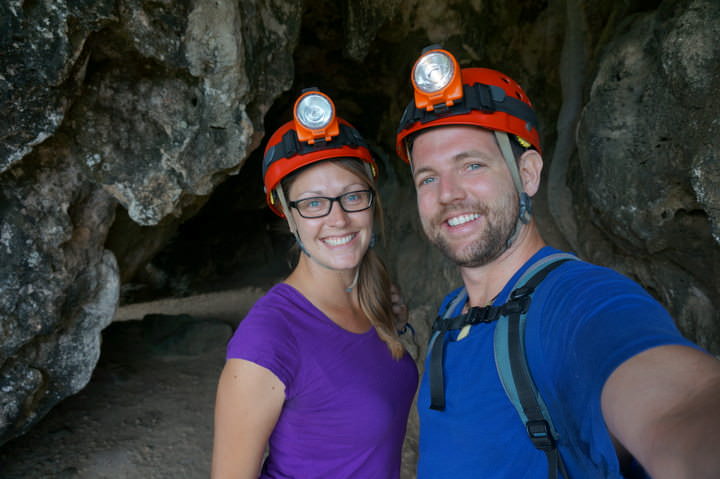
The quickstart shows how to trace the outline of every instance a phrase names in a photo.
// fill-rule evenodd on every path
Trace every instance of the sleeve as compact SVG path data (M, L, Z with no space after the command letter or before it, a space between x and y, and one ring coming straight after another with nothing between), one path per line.
M593 464L602 464L610 470L618 468L615 452L605 425L600 402L601 393L606 381L616 368L635 355L652 348L665 345L681 345L701 349L682 336L669 313L637 283L612 270L586 264L579 267L570 266L571 271L553 284L550 292L544 294L541 326L533 331L540 347L533 351L535 362L531 361L531 369L541 369L539 388L553 415L553 422L567 433L565 441L576 442L569 451L584 451L576 458L579 464L591 458Z
M299 355L297 343L290 327L289 319L282 310L264 305L256 304L249 312L247 316L242 320L228 344L226 358L230 359L235 358L250 361L269 370L278 377L289 391L296 375Z
M698 347L681 335L668 311L638 284L614 271L599 267L592 267L581 273L562 288L566 291L557 302L566 304L559 308L566 320L561 320L550 326L562 330L545 333L551 338L553 334L564 339L560 345L555 345L563 352L559 358L568 374L563 380L571 382L563 386L570 388L579 387L572 378L581 377L601 387L616 368L626 360L648 349L658 346L675 344Z

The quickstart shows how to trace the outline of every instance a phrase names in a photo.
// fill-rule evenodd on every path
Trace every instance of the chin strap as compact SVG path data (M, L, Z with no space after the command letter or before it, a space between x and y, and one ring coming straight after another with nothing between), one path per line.
M314 259L306 249L299 235L297 226L292 215L282 188L283 187L279 186L274 189L277 195L290 230L302 252L312 259ZM330 269L332 269L319 262L317 263Z
M348 293L352 292L352 291L357 284L357 283L359 276L360 267L358 266L355 273L354 278L350 285L349 284L346 288L346 292Z
M502 154L509 169L519 198L519 210L517 222L513 231L506 243L507 248L511 245L519 233L522 226L530 222L532 214L532 201L529 195L525 192L517 165L507 133L497 130L493 130Z

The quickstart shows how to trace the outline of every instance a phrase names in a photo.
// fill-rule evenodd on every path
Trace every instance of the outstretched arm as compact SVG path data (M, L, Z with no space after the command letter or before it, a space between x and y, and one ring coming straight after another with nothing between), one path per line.
M720 361L698 350L684 346L659 346L643 352L627 360L612 373L603 388L601 400L603 414L611 433L643 466L654 479L717 478L720 473L720 455L717 448L720 443Z
M251 362L240 359L228 359L220 377L216 398L212 466L212 479L258 479L266 444L280 414L285 397L285 386L270 370Z

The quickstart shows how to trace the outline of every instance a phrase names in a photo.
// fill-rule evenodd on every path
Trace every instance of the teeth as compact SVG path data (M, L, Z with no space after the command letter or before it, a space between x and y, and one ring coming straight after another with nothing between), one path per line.
M468 215L463 215L456 217L448 219L448 224L451 226L458 226L474 220L481 216L478 214L466 214Z
M339 237L325 238L323 241L328 244L332 246L337 246L345 244L349 242L354 238L354 234L350 234L348 235L343 237Z

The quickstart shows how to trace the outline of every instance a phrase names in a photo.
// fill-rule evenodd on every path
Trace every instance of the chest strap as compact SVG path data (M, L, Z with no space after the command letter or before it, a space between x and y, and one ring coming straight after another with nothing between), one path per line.
M482 323L490 323L505 315L527 312L530 297L524 296L511 300L500 306L471 307L466 314L450 318L437 317L432 326L433 339L429 347L430 351L430 369L429 373L431 402L430 408L436 410L445 410L445 405L443 364L445 345L445 332L459 330L468 325L474 325Z
M518 281L519 285L512 291L508 300L505 304L498 306L472 307L467 313L459 316L451 317L453 311L463 302L467 300L467 293L463 288L449 304L443 315L437 317L432 326L433 333L429 345L429 373L431 409L441 411L445 409L445 390L443 365L445 345L445 337L447 332L461 329L465 326L493 322L505 316L509 317L525 315L529 309L533 292L539 283L553 270L568 259L564 257L549 261L539 260L543 263L539 269L531 267L526 274ZM530 277L526 277L528 273L532 273Z

